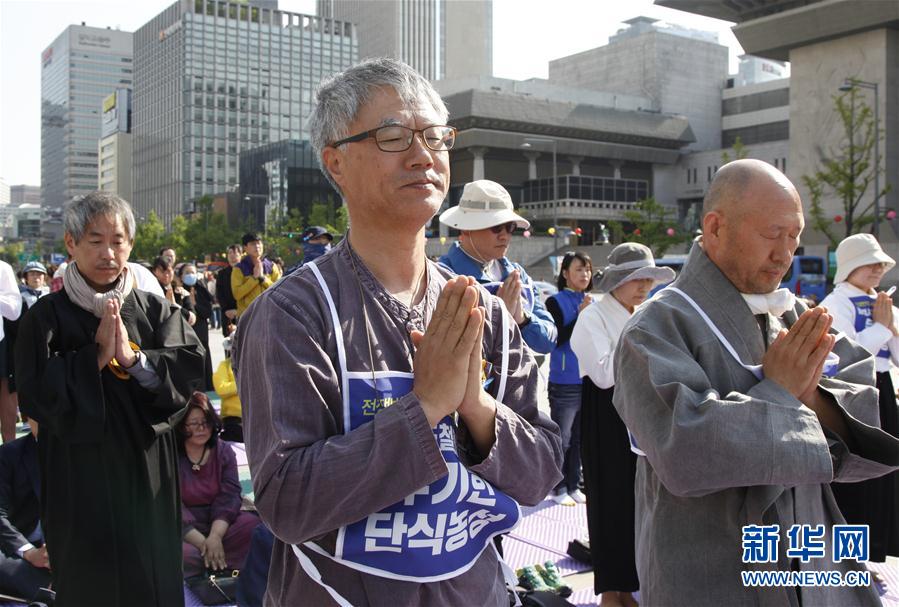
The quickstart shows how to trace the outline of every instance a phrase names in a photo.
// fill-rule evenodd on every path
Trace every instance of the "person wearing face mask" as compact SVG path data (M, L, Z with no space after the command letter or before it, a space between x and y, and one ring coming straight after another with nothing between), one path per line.
M609 264L603 271L595 287L600 293L595 302L581 311L571 335L571 350L575 353L582 380L580 424L582 460L586 493L588 531L594 572L594 593L602 596L601 605L607 607L629 607L637 605L632 593L639 589L634 553L634 483L636 456L631 450L627 430L612 403L614 391L615 349L624 326L655 285L669 283L676 276L672 269L655 266L651 249L639 243L624 243L615 247L608 257Z
M209 344L209 322L212 316L213 297L205 285L200 280L196 265L192 263L185 263L179 268L178 276L190 302L192 309L196 316L196 321L193 325L194 330L206 350L204 378L206 391L214 390L212 379L212 365Z
M558 332L554 320L539 298L537 289L520 265L509 260L506 255L513 234L516 229L528 229L529 222L514 212L511 197L503 185L487 180L478 180L465 185L459 204L444 211L440 216L440 223L461 231L458 242L453 243L448 253L440 258L439 262L460 276L472 276L490 292L501 299L517 324L526 345L537 353L548 354L555 347Z
M876 238L870 234L857 234L848 237L839 244L836 251L837 265L834 290L821 303L834 318L833 327L861 345L874 356L881 428L899 438L899 410L889 369L899 365L899 311L893 305L889 294L876 290L885 274L895 266L895 261L883 251ZM868 524L870 528L870 553L872 562L884 562L887 556L899 556L899 514L897 510L897 489L899 485L899 474L894 473L886 476L858 483L835 483L831 485L838 505L847 522L854 524Z
M331 250L333 240L333 236L323 226L310 226L304 230L300 237L303 250L303 259L285 272L285 277L293 273L305 264L318 258Z

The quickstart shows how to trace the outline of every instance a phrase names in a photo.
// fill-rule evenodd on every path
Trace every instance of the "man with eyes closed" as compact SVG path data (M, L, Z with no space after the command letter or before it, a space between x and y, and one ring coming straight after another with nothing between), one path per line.
M875 588L864 586L744 586L741 571L823 572L843 574L865 567L851 559L834 561L832 526L844 523L829 486L832 481L852 482L883 475L899 467L899 440L880 430L872 355L866 349L830 330L832 318L821 306L810 310L779 285L791 262L804 226L802 203L794 186L781 172L763 161L745 159L729 163L718 172L704 201L703 231L677 280L636 312L622 334L616 350L614 405L631 434L633 450L638 453L635 486L636 557L642 605L880 605ZM804 559L787 554L792 525L821 526L822 558ZM775 541L769 560L750 557L742 550L745 526L767 526Z
M264 605L479 605L508 606L505 570L490 539L513 528L519 518L518 504L537 504L560 477L561 450L557 426L536 408L537 369L509 311L468 277L457 277L425 256L425 227L443 203L449 184L449 156L456 138L444 104L429 82L404 63L385 58L368 60L326 80L319 88L310 121L311 140L325 175L339 191L348 210L351 229L339 244L270 287L250 304L238 323L233 361L244 415L246 445L258 512L275 537Z
M37 447L40 470L40 517L50 561L57 606L183 606L181 563L181 507L177 474L178 464L173 427L183 414L187 396L202 384L204 349L176 305L138 288L128 258L134 243L136 223L129 203L110 192L94 192L70 203L64 210L65 244L72 258L66 269L63 289L39 299L20 322L16 347L17 385L21 410L39 423Z

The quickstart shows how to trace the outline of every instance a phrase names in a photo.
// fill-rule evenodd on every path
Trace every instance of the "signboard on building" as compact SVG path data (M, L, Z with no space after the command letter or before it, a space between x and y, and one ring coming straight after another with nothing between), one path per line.
M102 103L101 128L101 137L106 137L117 132L121 132L126 133L130 132L130 127L131 89L116 89L116 91L105 98Z

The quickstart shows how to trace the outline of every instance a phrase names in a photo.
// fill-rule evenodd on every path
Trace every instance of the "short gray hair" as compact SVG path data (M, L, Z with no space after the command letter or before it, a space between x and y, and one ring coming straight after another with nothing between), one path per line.
M428 80L407 64L393 58L373 58L361 62L340 73L323 80L316 92L315 105L309 120L312 147L323 173L338 192L339 188L323 165L322 152L326 146L350 135L348 131L350 123L354 121L360 109L371 97L376 88L391 87L405 103L415 103L427 100L445 123L449 114L444 102Z
M63 219L65 231L71 234L76 243L80 241L89 225L99 216L115 216L121 220L126 230L130 241L134 242L136 226L133 213L129 203L114 193L103 191L96 191L75 199L65 206Z

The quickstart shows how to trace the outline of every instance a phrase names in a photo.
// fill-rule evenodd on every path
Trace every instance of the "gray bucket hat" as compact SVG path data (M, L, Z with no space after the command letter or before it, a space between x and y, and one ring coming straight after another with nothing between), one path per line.
M676 275L672 268L655 266L651 250L643 244L628 242L616 246L608 256L609 265L602 270L595 287L597 291L607 293L612 291L623 284L635 280L652 279L656 285L673 281Z

